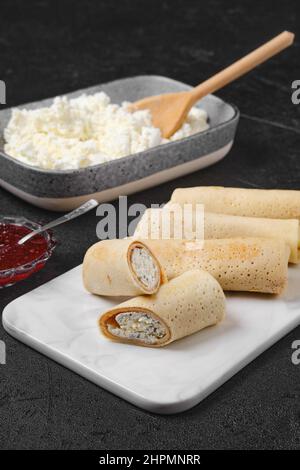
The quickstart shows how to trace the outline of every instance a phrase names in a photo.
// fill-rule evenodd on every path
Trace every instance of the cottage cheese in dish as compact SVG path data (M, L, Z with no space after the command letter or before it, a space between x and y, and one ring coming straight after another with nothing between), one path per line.
M56 97L51 106L33 110L19 109L14 109L10 120L4 132L5 144L4 149L7 154L27 164L45 169L75 169L109 161L142 151L167 142L177 140L207 129L207 114L204 110L197 108L192 108L183 126L168 140L162 138L160 130L152 125L150 112L146 110L133 112L128 111L128 103L124 103L120 106L110 102L109 96L102 92L91 95L82 95L77 98Z

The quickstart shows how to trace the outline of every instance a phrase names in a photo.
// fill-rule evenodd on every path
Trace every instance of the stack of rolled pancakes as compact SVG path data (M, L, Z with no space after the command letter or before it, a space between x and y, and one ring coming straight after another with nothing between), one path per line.
M220 322L225 315L225 297L223 291L242 291L275 294L280 294L285 288L287 283L288 263L299 263L299 244L300 191L247 189L216 187L197 187L175 190L167 207L160 209L148 209L140 220L133 238L117 240L107 240L96 243L86 253L83 265L83 279L86 289L93 294L108 296L128 296L132 298L100 316L99 324L102 332L109 339L143 346L160 347ZM170 212L170 204L174 207L189 204L195 212L199 204L204 204L204 242L199 245L199 240L175 239L178 221L175 212ZM169 239L163 239L162 227L166 209L171 213ZM155 239L150 238L155 232Z

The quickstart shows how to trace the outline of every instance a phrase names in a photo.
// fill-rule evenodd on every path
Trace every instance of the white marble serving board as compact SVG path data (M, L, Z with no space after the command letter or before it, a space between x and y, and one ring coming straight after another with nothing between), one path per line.
M116 304L116 299L96 297L85 292L81 282L81 265L15 300L3 310L3 327L13 336L100 386L138 406L153 412L170 414L186 410L197 404L252 360L300 323L300 267L289 268L289 285L287 291L281 297L253 294L236 293L227 295L227 315L225 321L216 327L212 327L163 348L153 349L111 342L100 334L97 325L97 320L101 312Z

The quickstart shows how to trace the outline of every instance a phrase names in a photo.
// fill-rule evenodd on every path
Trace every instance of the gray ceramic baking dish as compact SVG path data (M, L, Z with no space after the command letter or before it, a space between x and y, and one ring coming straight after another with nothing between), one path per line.
M145 189L186 174L193 172L217 162L227 154L233 143L240 113L237 108L210 94L197 104L208 112L210 128L205 131L184 139L155 147L146 151L116 160L76 170L44 170L24 164L6 154L3 149L4 145L3 133L11 114L11 109L0 110L0 185L17 196L37 206L52 210L70 210L91 197L97 198L101 202L114 199L121 195L127 195ZM99 85L67 94L71 98L83 93L90 94L103 90L111 97L112 102L133 101L151 95L188 90L190 86L168 78L159 76L136 76ZM32 109L50 105L53 99L48 99L19 106L22 108Z

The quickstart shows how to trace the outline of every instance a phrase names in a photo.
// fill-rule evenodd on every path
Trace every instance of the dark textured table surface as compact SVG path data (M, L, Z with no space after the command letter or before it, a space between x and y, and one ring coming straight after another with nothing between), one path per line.
M172 1L140 0L71 2L62 0L41 1L1 0L0 79L7 81L7 106L44 98L116 78L141 74L159 74L196 84L285 28L299 33L299 2L295 0L283 2L273 0L253 1ZM263 354L192 410L179 415L161 416L145 412L101 389L8 336L0 326L0 338L6 342L8 364L0 366L0 448L24 449L39 448L157 449L248 448L300 448L300 367L291 363L291 343L300 337L299 327ZM175 187L197 185L228 185L246 187L300 189L300 107L291 103L291 81L300 79L299 56L299 41L297 37L294 46L247 76L217 94L223 98L236 104L241 110L241 119L234 148L222 162L199 172L132 196L129 202L153 203L166 201ZM0 311L14 299L79 264L87 247L96 240L95 229L97 220L94 212L56 229L55 234L61 243L46 268L23 283L0 291ZM51 220L54 214L31 206L0 189L0 212L7 215L22 215L34 220Z

